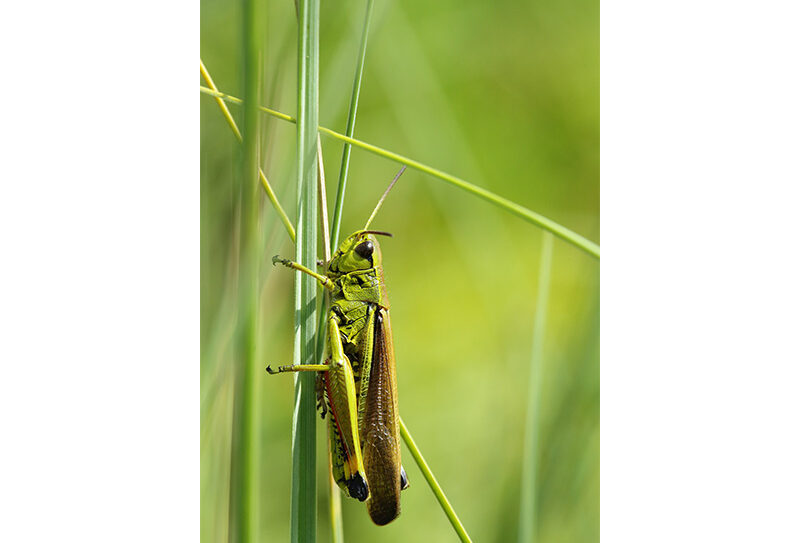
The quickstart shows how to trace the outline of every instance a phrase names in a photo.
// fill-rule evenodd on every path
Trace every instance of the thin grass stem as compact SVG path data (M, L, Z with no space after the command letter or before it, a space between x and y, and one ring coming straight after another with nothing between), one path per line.
M326 188L322 150L318 135L317 147L318 189L320 220L323 231L323 240L325 259L326 263L330 260L331 256L329 245L329 237ZM321 298L320 309L318 317L316 347L316 360L320 362L324 359L325 353L325 342L327 335L327 328L325 324L327 314L328 300L324 293ZM320 288L320 293L325 289ZM333 500L330 505L333 506Z
M543 357L543 348L545 337L553 247L553 236L546 232L543 238L541 251L536 306L534 318L533 339L528 404L525 422L525 437L523 448L518 540L521 543L535 542L537 537L538 511L537 499L537 475L538 459L539 415L541 396Z
M200 92L207 95L221 99L226 102L241 105L243 104L243 100L235 96L222 92L218 90L200 86ZM259 106L260 111L281 120L295 124L297 123L297 119L289 115L276 110L271 109L264 106Z
M216 95L215 100L223 114L223 115L240 143L243 141L243 137L224 100L220 97ZM205 82L212 90L217 91L218 90L211 76L206 68L201 58L200 60L200 68L201 74Z
M402 418L399 418L400 432L403 439L426 480L447 517L462 542L472 542L464 527L448 500L437 480L428 466L419 449L410 434Z
M259 167L259 178L263 187L267 194L270 201L277 212L292 242L296 242L296 230L277 198L263 171Z
M326 263L330 260L331 256L329 244L329 234L327 212L327 207L326 184L324 170L324 165L321 144L318 133L318 139L317 143L318 147L317 155L319 203L320 215L323 231L323 239L325 259ZM328 301L328 297L323 294L320 305L320 309L318 317L316 343L316 361L322 362L325 356L325 341L327 337L327 328L325 325L327 315ZM334 507L334 502L332 498L329 506ZM320 293L324 290L321 286L319 291ZM339 519L339 526L341 529L341 519ZM330 450L329 452L329 465L330 463ZM333 510L330 515L334 515Z
M496 205L509 212L552 233L563 240L577 247L596 258L600 259L600 248L598 244L586 238L550 219L523 206L455 176L432 167L415 160L377 146L339 133L323 126L319 126L319 132L372 153L405 165L444 181ZM241 103L241 100L226 94L200 87L201 92L234 103ZM261 111L277 118L290 122L295 122L294 118L286 114L261 106Z
M349 137L353 137L354 133L359 99L363 75L370 23L374 4L374 0L368 0L366 10L357 65L354 78L345 133ZM344 142L335 206L333 216L331 246L331 251L335 250L339 240L342 213L351 153L351 143Z

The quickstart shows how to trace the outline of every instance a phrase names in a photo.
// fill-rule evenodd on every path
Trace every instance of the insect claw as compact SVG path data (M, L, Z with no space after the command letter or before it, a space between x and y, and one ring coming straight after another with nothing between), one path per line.
M404 469L401 464L400 473L400 484L401 490L403 490L407 489L410 485L408 481L407 475Z
M279 373L281 372L272 369L270 364L266 368L266 370L269 374L274 375Z
M279 262L283 263L285 259L282 258L278 255L276 255L272 257L272 262L274 267L278 262Z

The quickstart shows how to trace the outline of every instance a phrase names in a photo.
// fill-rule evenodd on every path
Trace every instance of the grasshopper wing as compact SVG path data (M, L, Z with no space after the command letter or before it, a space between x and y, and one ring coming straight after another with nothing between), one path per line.
M363 462L370 490L370 496L366 503L370 518L378 525L384 525L395 519L400 513L401 469L397 394L394 351L388 310L380 307L373 313L374 323L374 334L371 364L369 370L369 381L365 400L362 442Z

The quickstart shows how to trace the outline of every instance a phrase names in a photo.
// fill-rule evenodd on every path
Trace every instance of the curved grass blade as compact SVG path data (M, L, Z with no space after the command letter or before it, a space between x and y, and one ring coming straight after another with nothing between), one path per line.
M523 206L455 176L394 152L390 151L369 143L341 134L323 126L319 126L319 131L324 134L363 149L377 155L400 163L447 182L472 194L492 203L513 214L552 233L567 242L581 249L587 253L599 259L600 255L600 248L598 244L584 237L556 222ZM241 103L241 99L210 89L200 87L201 92L234 103ZM296 122L294 118L283 113L261 106L261 111L277 118L290 122Z
M417 161L368 143L343 135L324 127L319 126L320 132L340 140L347 142L378 155L401 163L449 183L496 205L550 232L581 249L593 256L600 258L599 245L585 238L552 220L523 206L446 172L434 168Z
M399 418L400 428L400 433L403 439L426 480L461 541L464 542L471 542L471 540L457 515L445 495L410 434L402 418Z

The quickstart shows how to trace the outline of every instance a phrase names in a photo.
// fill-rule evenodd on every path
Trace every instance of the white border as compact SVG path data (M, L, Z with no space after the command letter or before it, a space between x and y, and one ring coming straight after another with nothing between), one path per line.
M0 449L1 541L190 541L199 539L199 166L198 67L199 5L195 2L138 2L134 4L78 1L68 2L11 3L3 7L0 25L2 159L0 163L0 231L3 262L0 266L0 304L2 311L0 426L3 435Z
M770 1L759 3L701 2L603 2L601 34L602 194L601 531L603 541L800 541L800 431L799 266L800 208L800 107L798 3Z

